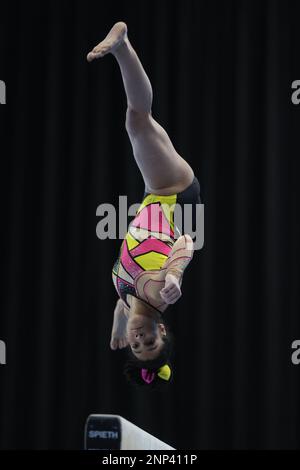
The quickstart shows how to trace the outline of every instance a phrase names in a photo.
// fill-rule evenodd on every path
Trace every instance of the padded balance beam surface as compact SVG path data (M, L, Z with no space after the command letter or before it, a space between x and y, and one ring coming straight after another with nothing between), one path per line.
M167 449L172 450L173 448L133 424L122 417L117 415L101 414L93 414L88 416L85 427L85 450L158 450Z

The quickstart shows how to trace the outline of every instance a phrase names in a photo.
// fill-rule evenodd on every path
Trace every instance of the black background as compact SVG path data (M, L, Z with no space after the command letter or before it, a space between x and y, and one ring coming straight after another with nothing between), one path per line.
M169 444L182 449L261 449L298 448L300 443L299 368L291 363L291 343L300 337L299 300L299 136L300 108L291 103L291 83L300 78L299 55L299 1L230 1L170 0L12 2L5 0L0 7L0 78L7 84L7 104L0 107L1 201L1 301L0 338L7 344L7 364L0 366L0 448L5 449L82 449L84 422L89 413L118 413ZM174 384L166 391L153 393L131 390L121 373L126 352L112 352L109 347L113 308L117 297L111 279L111 271L121 240L99 240L96 236L96 207L103 202L117 205L119 195L128 195L128 205L141 200L144 186L134 160L125 128L126 101L118 65L111 55L89 65L84 57L107 33L115 21L127 21L130 38L152 82L154 94L153 115L168 132L177 150L192 166L199 179L205 208L205 245L186 272L181 300L164 315L176 339Z

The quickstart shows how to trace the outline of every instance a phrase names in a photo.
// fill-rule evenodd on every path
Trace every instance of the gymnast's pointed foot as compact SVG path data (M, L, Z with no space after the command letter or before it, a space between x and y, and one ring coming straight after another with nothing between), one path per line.
M112 330L110 346L112 350L120 349L125 348L129 344L127 339L126 332L127 322L127 318L124 312L122 301L119 300L116 306L114 313L114 317Z
M122 43L124 43L127 37L127 27L126 23L122 22L118 22L114 24L114 25L107 35L104 40L100 42L97 46L94 47L92 51L87 54L87 60L90 62L95 59L100 58L109 53L113 53Z

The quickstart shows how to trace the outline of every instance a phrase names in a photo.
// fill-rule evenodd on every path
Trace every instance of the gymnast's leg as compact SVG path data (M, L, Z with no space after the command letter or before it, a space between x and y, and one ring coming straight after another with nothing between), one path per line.
M112 53L116 59L120 67L127 99L126 128L131 142L135 159L143 177L148 192L164 195L172 194L183 191L192 183L194 176L193 171L189 165L176 151L166 131L153 119L151 111L153 94L151 84L141 63L127 36L127 27L125 23L120 22L115 24L105 39L101 42L88 54L87 59L90 61L96 58L102 57L108 53Z

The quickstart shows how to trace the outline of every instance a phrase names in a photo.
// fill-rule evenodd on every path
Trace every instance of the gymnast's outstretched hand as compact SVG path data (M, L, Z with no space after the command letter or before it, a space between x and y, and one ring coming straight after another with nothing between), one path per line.
M110 346L112 350L121 349L125 348L128 345L128 341L126 333L127 322L128 320L124 310L123 302L119 299L117 302L114 312L114 317L112 330Z
M164 288L160 291L160 294L163 300L166 304L174 304L181 296L182 295L180 286L178 278L173 274L169 273L166 276L165 280L165 284Z

